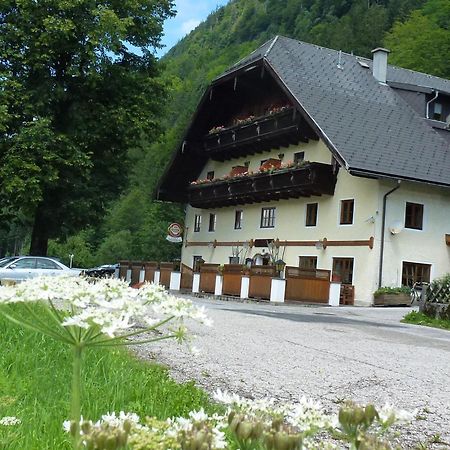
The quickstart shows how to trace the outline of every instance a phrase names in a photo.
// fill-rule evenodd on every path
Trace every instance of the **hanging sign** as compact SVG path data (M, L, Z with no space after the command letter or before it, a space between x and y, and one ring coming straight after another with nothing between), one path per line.
M166 238L169 242L177 243L181 243L182 241L183 226L178 223L171 223L168 228L168 234Z

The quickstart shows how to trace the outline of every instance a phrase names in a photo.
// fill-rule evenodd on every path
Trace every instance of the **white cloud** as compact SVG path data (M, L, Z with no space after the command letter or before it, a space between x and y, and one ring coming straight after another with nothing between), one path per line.
M186 21L184 21L181 25L181 29L183 34L188 34L188 33L199 25L201 21L197 19L190 19Z

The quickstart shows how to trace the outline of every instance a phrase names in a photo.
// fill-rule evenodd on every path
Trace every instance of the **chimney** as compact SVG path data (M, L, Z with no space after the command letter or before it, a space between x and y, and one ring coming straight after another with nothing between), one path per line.
M390 50L383 48L377 48L373 50L372 49L373 59L372 71L374 77L378 82L386 84L387 76L387 60Z

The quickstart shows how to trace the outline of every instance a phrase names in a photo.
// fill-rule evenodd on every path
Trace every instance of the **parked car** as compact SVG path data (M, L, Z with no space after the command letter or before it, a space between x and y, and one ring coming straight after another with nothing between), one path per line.
M104 278L109 277L114 275L115 271L119 266L119 264L106 264L108 265L103 265L85 270L83 271L86 276Z
M72 269L53 258L28 256L15 256L13 257L7 257L0 260L0 284L2 280L11 280L17 282L40 276L76 276L80 275L81 271L80 269Z

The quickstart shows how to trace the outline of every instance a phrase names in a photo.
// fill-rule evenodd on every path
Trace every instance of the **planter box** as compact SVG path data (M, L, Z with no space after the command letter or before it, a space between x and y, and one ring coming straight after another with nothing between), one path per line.
M229 175L230 177L234 177L245 173L248 173L248 167L246 166L241 166L240 165L232 167L232 169Z
M383 294L374 298L373 306L410 306L411 302L410 295L403 293L401 294Z

